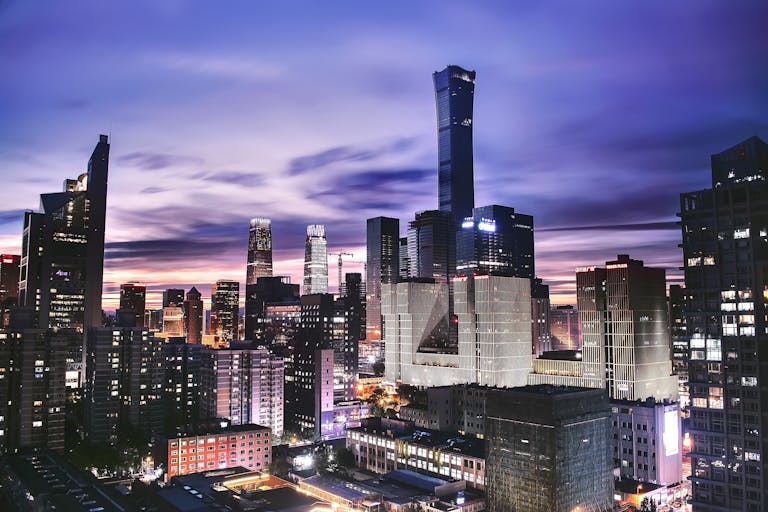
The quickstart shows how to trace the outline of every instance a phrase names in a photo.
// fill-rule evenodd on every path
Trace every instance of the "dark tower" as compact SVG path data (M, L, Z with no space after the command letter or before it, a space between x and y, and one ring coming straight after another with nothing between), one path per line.
M458 66L449 65L445 70L433 73L436 99L438 135L438 160L439 172L438 176L439 210L451 213L454 225L458 226L465 217L471 216L474 205L473 172L473 144L472 133L475 72L466 70Z
M184 314L184 331L187 335L187 343L192 344L200 344L202 341L202 331L204 307L200 292L194 286L187 292L186 299L183 304Z

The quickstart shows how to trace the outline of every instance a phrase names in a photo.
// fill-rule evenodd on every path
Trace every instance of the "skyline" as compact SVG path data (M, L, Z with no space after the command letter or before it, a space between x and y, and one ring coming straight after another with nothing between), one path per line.
M208 6L189 9L181 4L144 5L140 15L119 7L84 3L75 7L52 5L44 11L20 4L0 5L0 64L17 72L0 85L0 165L14 186L3 188L0 216L0 251L19 254L23 210L36 209L39 193L59 191L61 182L82 172L98 133L112 133L107 217L104 308L113 309L122 282L147 283L147 306L158 303L158 291L173 286L206 290L219 278L245 283L249 218L265 217L273 219L274 275L292 275L292 283L301 283L306 225L326 224L329 252L353 251L356 263L345 261L345 271L361 271L365 255L365 219L380 215L400 218L402 235L416 210L437 209L437 141L432 73L452 63L476 71L474 141L476 206L497 203L534 216L537 274L550 286L553 304L573 303L576 267L597 265L621 253L667 269L669 282L678 282L682 260L677 212L679 194L709 186L709 156L754 135L766 137L768 71L754 63L768 60L768 37L759 27L768 7L757 3L665 5L662 15L647 7L604 6L597 12L562 3L557 8L565 23L552 23L550 7L464 6L427 3L409 7L410 19L403 19L397 5L366 12L295 2L306 7L290 13L271 6L243 5L225 13ZM228 28L197 41L196 33L218 23ZM249 21L267 19L256 31ZM329 272L330 288L335 288L335 272ZM318 37L329 51L314 46Z

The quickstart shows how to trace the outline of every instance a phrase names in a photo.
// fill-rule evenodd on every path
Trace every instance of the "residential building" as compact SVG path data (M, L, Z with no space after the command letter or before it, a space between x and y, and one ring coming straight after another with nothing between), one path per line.
M598 512L613 509L613 477L611 460L610 419L607 398L603 390L542 385L488 392L486 409L486 474L487 508L488 512L504 512L511 511Z
M162 347L164 362L164 382L165 424L166 430L189 424L205 418L205 414L201 414L202 410L201 399L201 387L203 363L203 353L205 346L199 343L192 343L183 337L170 337Z
M768 243L768 145L758 137L752 137L711 157L712 188L681 194L680 209L686 300L686 325L690 343L688 375L690 398L690 417L688 425L692 440L691 458L694 510L705 512L726 510L761 511L768 509L768 410L766 404L768 377L768 325L765 318L768 283L765 273Z

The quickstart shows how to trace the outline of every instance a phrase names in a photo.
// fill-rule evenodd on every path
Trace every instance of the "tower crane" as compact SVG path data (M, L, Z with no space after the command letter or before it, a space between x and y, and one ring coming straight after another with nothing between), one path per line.
M338 256L338 292L341 297L343 288L342 285L342 281L343 275L342 271L343 263L343 257L346 256L353 258L355 256L351 253L345 252L342 250L337 253L329 253L330 256Z

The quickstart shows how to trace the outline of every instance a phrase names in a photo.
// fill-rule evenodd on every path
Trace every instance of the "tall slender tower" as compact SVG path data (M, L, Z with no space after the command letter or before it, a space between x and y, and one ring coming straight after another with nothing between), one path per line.
M473 139L472 135L474 86L476 73L454 65L450 65L443 70L433 74L437 111L438 143L438 175L439 211L450 212L455 226L459 226L463 219L472 215L474 204L473 173Z
M768 332L768 273L768 145L758 137L752 137L711 157L712 188L681 194L680 209L686 301L686 335L689 339L688 381L690 396L690 429L693 442L691 456L694 510L768 510Z
M371 341L382 340L381 293L381 283L389 284L398 282L399 272L399 220L395 218L381 217L367 219L367 250L366 273L366 340Z
M19 290L19 304L34 309L36 325L42 328L72 328L80 330L101 325L104 248L104 237L109 149L108 136L101 135L88 163L87 171L74 179L65 179L62 192L40 195L41 212L25 212Z
M304 287L303 291L304 295L321 293L323 294L328 293L328 275L327 252L327 243L325 229L325 225L308 225L305 249L304 274Z
M272 240L271 219L265 218L252 218L250 222L247 268L247 276L246 285L251 284L255 284L258 277L270 277L273 275L272 266Z
M200 292L193 286L187 293L186 299L183 304L184 316L184 330L187 336L187 342L190 344L200 344L202 341L202 336L203 316L204 310L203 303Z

